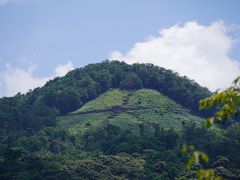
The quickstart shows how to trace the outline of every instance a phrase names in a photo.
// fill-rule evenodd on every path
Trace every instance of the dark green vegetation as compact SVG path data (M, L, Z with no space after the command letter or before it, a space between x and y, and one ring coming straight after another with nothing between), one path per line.
M239 178L240 150L240 126L236 123L222 129L216 127L210 130L203 127L201 119L212 112L198 112L198 101L212 94L206 88L202 88L196 83L171 71L148 64L137 64L129 65L116 61L110 62L106 61L98 64L94 64L69 72L65 77L52 79L42 88L35 89L24 95L19 94L13 97L0 99L0 179L172 179L176 176L180 179L189 178L193 176L199 166L189 172L185 171L184 164L186 159L181 153L180 149L184 143L193 145L199 149L203 149L212 158L208 166L215 168L218 173L226 177L234 179Z

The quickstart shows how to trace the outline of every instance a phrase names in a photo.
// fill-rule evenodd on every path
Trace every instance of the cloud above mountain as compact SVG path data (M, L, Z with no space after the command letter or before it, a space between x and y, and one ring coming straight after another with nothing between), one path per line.
M55 76L57 76L61 77L67 74L69 71L74 69L74 67L72 63L73 62L68 61L70 62L68 62L65 64L60 64L56 66L55 71Z
M211 90L214 91L220 88L224 88L228 87L236 76L240 75L240 61L232 58L228 56L237 40L231 36L230 36L232 29L226 26L222 21L218 21L206 26L207 25L202 25L194 21L190 21L182 25L176 25L169 28L160 30L158 37L150 36L145 42L136 42L128 52L124 53L117 51L110 52L109 59L116 60L121 60L130 63L152 63L159 66L176 71L181 75L184 75L192 79L193 79L201 85L207 87Z
M25 69L17 67L15 68L8 64L7 63L5 69L1 72L0 81L0 97L5 96L12 96L18 93L18 92L25 93L29 91L29 89L33 89L37 87L42 87L48 80L53 79L53 78L58 76L60 77L65 75L69 71L74 69L72 62L68 62L65 64L61 64L57 65L54 71L54 74L49 76L41 77L35 77L33 74L37 67L36 65L32 66L31 66L27 69Z

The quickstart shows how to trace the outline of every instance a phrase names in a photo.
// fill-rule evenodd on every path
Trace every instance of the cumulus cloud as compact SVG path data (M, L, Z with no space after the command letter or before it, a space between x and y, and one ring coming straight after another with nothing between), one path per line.
M67 64L59 65L55 68L55 75L60 77L65 75L66 74L70 71L74 69L72 62L68 62Z
M73 65L70 61L66 64L62 64L57 66L54 71L54 74L50 76L42 77L35 77L32 73L36 70L37 66L32 66L27 69L23 69L18 67L14 69L11 65L7 64L5 69L4 70L0 75L0 97L5 96L12 96L18 93L18 92L25 93L29 91L29 89L33 89L37 87L41 87L49 80L54 78L55 77L59 76L63 76L69 71L73 69Z
M178 25L165 29L159 30L159 36L156 37L152 36L144 42L136 42L128 52L124 54L118 51L110 52L109 59L122 60L128 63L152 63L159 66L176 71L181 75L185 75L190 78L193 79L201 85L207 87L211 90L214 91L220 88L225 88L229 86L234 78L240 74L240 62L231 58L229 54L236 40L229 36L229 31L231 31L223 22L219 21L207 26L201 25L196 22L192 21L186 23L183 25Z

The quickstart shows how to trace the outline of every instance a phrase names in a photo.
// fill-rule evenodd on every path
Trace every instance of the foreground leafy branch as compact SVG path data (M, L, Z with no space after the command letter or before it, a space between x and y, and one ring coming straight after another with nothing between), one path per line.
M188 160L186 164L187 171L188 169L189 171L192 167L197 166L202 163L200 162L202 161L208 164L209 159L208 155L202 151L195 150L195 148L193 145L187 146L188 145L183 145L182 149L182 153L185 154L191 154L191 156ZM198 170L196 175L199 180L219 180L223 179L221 177L216 175L215 171L212 169L204 169L202 168Z
M210 128L213 124L218 123L224 123L230 119L232 118L236 118L238 114L238 110L240 106L240 76L233 81L232 86L221 92L217 92L213 95L200 101L199 102L199 108L200 110L205 109L218 108L214 115L210 117L205 120L205 127ZM200 163L201 159L202 160L207 163L209 159L207 155L204 152L195 150L194 146L190 145L189 147L185 145L184 145L182 149L182 153L187 154L185 153L190 153L192 154L190 158L186 163L186 167L188 170L195 165ZM208 180L217 180L222 179L221 177L217 176L216 175L214 170L212 169L202 169L198 170L197 175L198 179L203 180L201 179Z
M220 92L216 92L214 95L207 98L199 102L199 109L208 109L217 107L219 108L214 115L214 116L207 118L205 122L206 127L209 128L215 123L224 123L231 118L233 118L237 116L239 107L240 107L240 76L234 80L231 87L230 87L224 91Z

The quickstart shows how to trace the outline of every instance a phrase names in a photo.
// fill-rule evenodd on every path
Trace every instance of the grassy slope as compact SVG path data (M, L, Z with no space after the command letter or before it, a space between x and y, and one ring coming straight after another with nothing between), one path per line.
M82 133L90 129L98 128L106 123L110 123L118 126L122 128L136 130L139 124L150 124L154 123L158 124L163 127L173 128L181 132L182 122L200 120L200 118L192 115L189 111L165 96L154 90L147 89L143 89L135 91L124 91L117 89L113 89L103 94L94 100L86 104L78 110L66 116L59 117L58 124L59 126L63 126L69 128L70 132L74 134ZM122 112L115 113L111 111L106 111L97 113L81 114L81 113L90 111L95 110L102 110L107 109L114 106L126 107L143 107L148 109L129 110ZM89 127L89 123L91 124Z
M84 106L77 110L71 113L72 114L76 114L80 112L83 112L95 110L104 109L114 106L119 106L123 104L123 100L128 94L128 92L126 91L122 91L118 89L111 89L94 100L91 101L85 104Z

